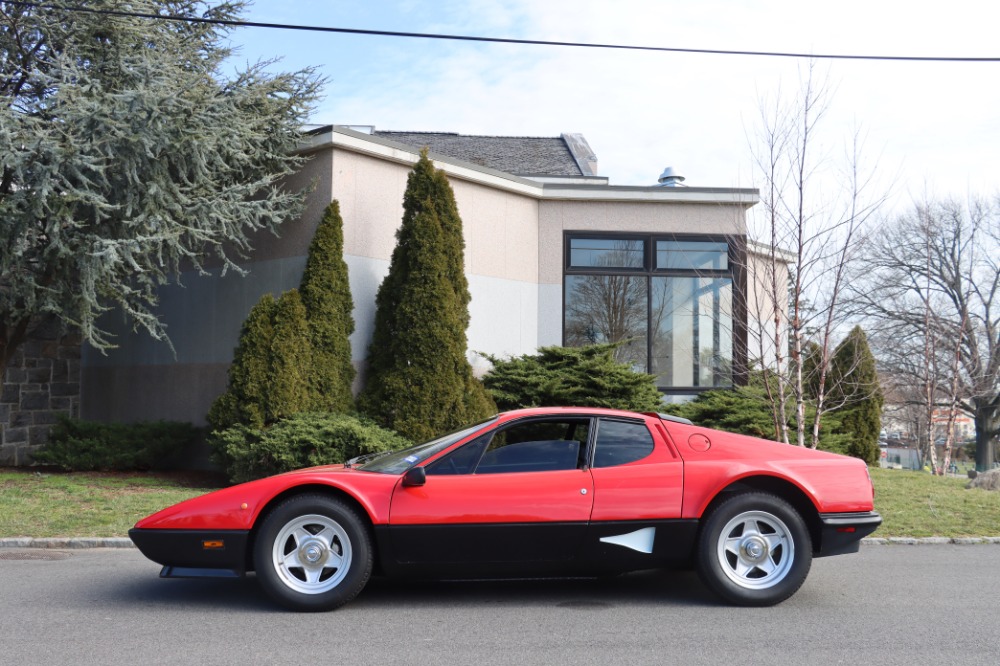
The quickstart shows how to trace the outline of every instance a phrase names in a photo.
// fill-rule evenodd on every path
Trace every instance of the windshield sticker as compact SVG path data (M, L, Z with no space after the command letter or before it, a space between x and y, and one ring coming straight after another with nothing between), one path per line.
M416 463L419 459L419 457L414 455L410 455L405 458L405 461L411 463Z

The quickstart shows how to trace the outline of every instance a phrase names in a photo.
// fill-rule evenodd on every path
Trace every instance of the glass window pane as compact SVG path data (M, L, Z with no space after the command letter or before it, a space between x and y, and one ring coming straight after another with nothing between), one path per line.
M606 343L623 343L615 351L617 361L629 363L636 371L647 372L647 334L648 318L647 295L647 278L636 276L588 276L566 276L565 301L565 345L570 346L581 346Z
M492 432L463 445L459 448L426 467L426 475L447 475L472 474L492 436Z
M652 296L651 327L653 334L653 354L651 372L657 376L657 385L669 387L723 387L732 385L732 350L733 346L732 283L731 278L681 277L653 277L651 281Z
M498 431L491 440L476 469L476 474L487 474L571 470L583 466L589 423L587 419L565 419L557 421L534 421L517 425Z
M656 241L656 269L692 270L728 270L728 244L724 242L706 241Z
M645 244L644 240L613 238L598 239L588 238L570 238L570 266L577 268L595 267L606 268L644 268Z
M654 445L651 435L644 424L613 421L602 419L599 424L594 463L594 467L607 467L626 464L644 458L653 452Z

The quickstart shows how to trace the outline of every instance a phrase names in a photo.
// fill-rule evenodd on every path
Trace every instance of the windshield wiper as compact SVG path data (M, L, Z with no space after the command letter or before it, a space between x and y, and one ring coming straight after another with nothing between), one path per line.
M344 463L346 470L351 468L359 463L366 463L389 454L393 451L382 451L380 452L373 452L353 457Z

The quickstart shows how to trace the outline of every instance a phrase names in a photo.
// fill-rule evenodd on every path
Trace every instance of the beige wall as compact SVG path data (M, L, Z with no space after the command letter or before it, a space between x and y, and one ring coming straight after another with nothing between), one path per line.
M747 285L748 355L750 362L759 366L770 367L776 362L777 343L782 350L787 350L788 300L788 281L789 277L788 264L780 256L773 259L768 255L750 249L747 255ZM777 313L782 334L776 343L775 337L776 326L775 317Z

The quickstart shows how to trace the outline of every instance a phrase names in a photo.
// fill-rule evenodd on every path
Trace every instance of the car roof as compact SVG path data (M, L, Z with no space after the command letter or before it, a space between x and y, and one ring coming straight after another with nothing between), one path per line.
M627 418L648 418L650 415L624 410L595 407L567 406L559 407L541 407L521 409L502 412L499 416L502 421L534 416L565 415L582 415L615 416Z

